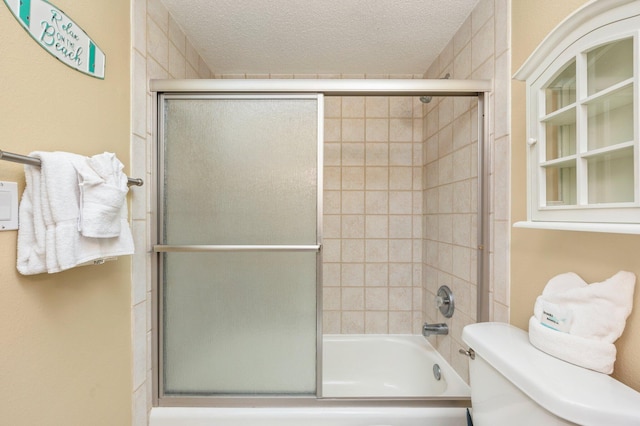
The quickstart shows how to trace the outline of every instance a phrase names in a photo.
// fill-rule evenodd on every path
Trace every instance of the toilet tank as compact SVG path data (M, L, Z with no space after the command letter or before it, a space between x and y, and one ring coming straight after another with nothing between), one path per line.
M470 380L474 426L531 425L553 426L557 425L614 426L640 425L640 394L607 375L576 366L548 355L531 345L525 331L504 323L480 323L465 326L461 339L475 352L475 359L469 359Z

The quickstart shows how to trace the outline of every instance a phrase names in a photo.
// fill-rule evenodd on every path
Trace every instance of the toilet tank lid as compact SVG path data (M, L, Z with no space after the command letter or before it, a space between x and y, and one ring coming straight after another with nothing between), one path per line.
M482 358L524 393L545 409L564 419L583 425L623 425L640 424L640 393L605 374L589 370L566 362L551 356L539 350L530 344L527 332L506 323L478 323L466 326L463 330L462 340Z

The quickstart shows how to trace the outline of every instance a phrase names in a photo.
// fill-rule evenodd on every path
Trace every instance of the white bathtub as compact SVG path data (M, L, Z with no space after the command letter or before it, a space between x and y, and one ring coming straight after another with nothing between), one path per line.
M470 396L470 391L467 385L423 336L413 335L325 335L323 339L323 397L426 397L430 396L447 397ZM434 363L439 365L441 372L441 380L436 380L433 373Z
M314 399L311 407L224 408L212 407L157 407L152 409L149 426L158 426L466 426L466 406L470 404L470 389L440 355L422 336L404 335L325 335L323 341L323 398ZM439 364L442 379L436 380L433 373L433 364Z

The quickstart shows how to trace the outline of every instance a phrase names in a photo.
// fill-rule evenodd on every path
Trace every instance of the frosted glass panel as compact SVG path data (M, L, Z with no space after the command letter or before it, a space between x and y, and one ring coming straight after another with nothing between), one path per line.
M164 143L165 147L165 215L171 219L164 224L165 244L316 244L317 132L317 99L170 99L165 101Z
M164 392L169 395L190 394L202 395L223 394L315 394L316 363L316 298L315 253L169 253L165 254L164 311Z
M163 101L162 138L162 219L162 245L190 245L195 250L204 250L201 246L318 245L318 214L317 195L318 173L318 99L295 97L201 97L185 98L168 97ZM164 395L314 395L316 391L317 271L318 253L299 251L250 251L174 252L170 246L163 256L161 307L163 324L161 340L163 385Z

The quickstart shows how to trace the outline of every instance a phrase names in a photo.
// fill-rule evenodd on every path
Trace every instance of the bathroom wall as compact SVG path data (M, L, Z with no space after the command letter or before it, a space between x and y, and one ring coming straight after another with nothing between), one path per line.
M145 177L145 187L133 189L131 208L134 237L139 248L133 258L130 295L131 339L132 349L132 380L127 392L132 399L132 419L127 423L109 423L147 426L147 414L152 404L151 312L152 306L151 282L152 278L150 241L152 218L155 207L151 205L151 194L155 187L152 178L152 150L153 112L151 94L148 90L148 80L158 78L210 78L213 74L159 0L132 0L131 70L131 141L132 175Z
M571 271L575 272L588 282L600 282L621 270L631 271L640 277L640 264L637 257L640 252L640 236L560 231L532 230L513 228L512 233L511 256L511 322L526 331L536 297L540 294L550 278L560 273ZM513 1L513 54L512 73L517 70L547 34L561 21L586 1L580 0L567 1L539 0L534 3L524 0ZM513 166L511 202L513 222L526 220L526 202L525 83L513 80L512 85L512 128L513 132L512 159ZM634 302L635 309L627 321L624 333L616 343L618 353L613 376L640 392L640 365L637 361L640 347L640 291L636 283Z
M54 274L20 276L16 269L17 231L0 232L0 366L0 423L13 426L128 425L131 419L130 256L98 266L85 266ZM130 91L130 15L129 2L56 0L55 4L77 22L106 54L106 77L102 80L85 75L66 66L40 47L19 24L4 4L0 5L0 26L4 30L0 47L0 70L2 150L22 154L37 150L50 151L57 150L92 155L106 151L115 152L129 175ZM0 180L18 182L21 195L25 183L23 165L2 161L0 165Z
M462 327L477 320L477 237L478 133L477 100L473 98L434 97L425 109L424 134L424 274L423 278L424 296L423 306L425 319L430 323L445 322L449 325L449 335L428 338L464 378L468 381L468 360L457 352L465 346L461 339ZM510 56L509 35L510 21L508 0L481 0L471 14L425 74L425 78L442 78L449 74L452 79L485 79L493 81L493 91L484 102L489 119L485 143L489 156L488 167L489 199L489 235L491 242L487 252L490 263L490 286L489 303L491 320L505 322L509 321L509 291L508 274L510 141L509 116L509 72ZM436 290L442 285L448 285L453 291L456 308L453 318L447 320L435 307Z

